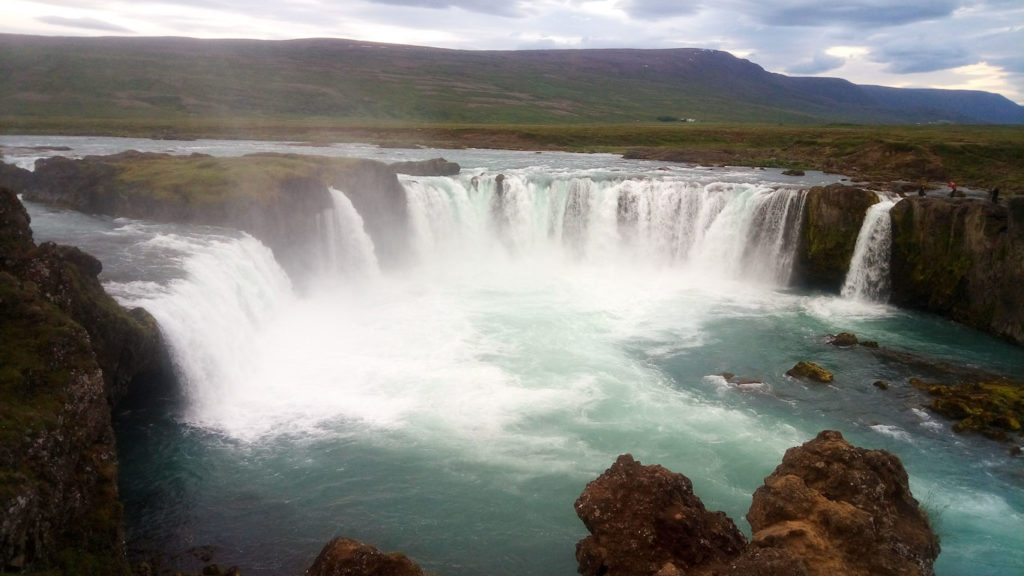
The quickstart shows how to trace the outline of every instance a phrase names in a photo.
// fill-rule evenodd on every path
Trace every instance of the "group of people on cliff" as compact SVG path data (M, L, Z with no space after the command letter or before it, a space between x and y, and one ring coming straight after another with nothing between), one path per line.
M958 191L957 185L954 181L950 181L949 186L950 190L949 195L950 198L966 196L962 192ZM996 187L989 191L989 198L992 203L998 204L1000 191L998 187ZM927 194L925 187L922 183L918 190L918 196L926 196Z

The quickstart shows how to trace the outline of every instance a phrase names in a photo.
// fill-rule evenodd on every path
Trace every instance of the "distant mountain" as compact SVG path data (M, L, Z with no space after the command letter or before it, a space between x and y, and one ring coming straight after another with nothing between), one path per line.
M692 118L698 121L796 123L1024 123L1024 108L997 94L977 91L919 90L856 85L841 79L783 76L725 52L699 49L614 50L464 51L330 39L277 41L164 38L79 38L0 35L0 116L119 118L328 118L355 123L373 121L504 124L513 123L620 123Z

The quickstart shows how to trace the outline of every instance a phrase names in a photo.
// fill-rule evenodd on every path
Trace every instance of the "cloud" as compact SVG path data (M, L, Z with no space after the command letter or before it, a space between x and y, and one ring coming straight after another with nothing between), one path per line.
M520 16L522 12L518 2L494 2L490 0L371 0L372 3L415 8L442 10L453 8L461 9L466 11L490 15L509 16Z
M701 9L702 5L700 1L674 0L628 0L620 6L629 16L638 19L654 19L696 14Z
M824 53L818 53L809 59L798 62L786 68L785 70L787 74L791 74L812 75L819 74L842 67L847 62L845 58Z
M899 44L883 46L871 52L870 59L876 62L886 64L884 71L899 74L911 74L946 70L977 63L981 61L974 52L960 45L949 43L940 45L903 45Z
M950 16L958 7L959 3L953 0L906 0L899 2L888 0L857 0L835 3L817 0L813 1L802 0L788 3L775 2L760 8L752 5L750 10L761 12L765 23L776 26L808 26L853 25L895 26Z
M46 24L64 27L75 28L85 30L124 33L132 33L132 30L94 18L71 18L56 16L42 16L35 19Z

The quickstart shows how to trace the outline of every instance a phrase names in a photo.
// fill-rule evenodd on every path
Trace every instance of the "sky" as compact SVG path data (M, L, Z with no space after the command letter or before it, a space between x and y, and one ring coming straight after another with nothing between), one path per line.
M1024 106L1024 0L576 0L0 0L0 33L70 36L182 36L204 38L246 38L274 40L325 37L470 50L626 48L702 48L724 50L775 72L793 76L823 76L843 78L855 83L902 87L982 90L998 93Z

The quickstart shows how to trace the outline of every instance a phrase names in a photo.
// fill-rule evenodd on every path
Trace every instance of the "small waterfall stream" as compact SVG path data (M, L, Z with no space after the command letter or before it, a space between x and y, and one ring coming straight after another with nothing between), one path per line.
M869 208L858 236L848 273L840 293L845 298L882 302L888 299L890 284L889 278L891 245L891 222L888 214L896 202L892 200L883 200Z
M329 188L332 201L332 207L322 212L318 217L316 223L321 241L318 248L321 253L319 261L321 274L328 275L371 276L379 274L379 267L372 240L365 230L363 220L348 197L341 191L334 188Z

